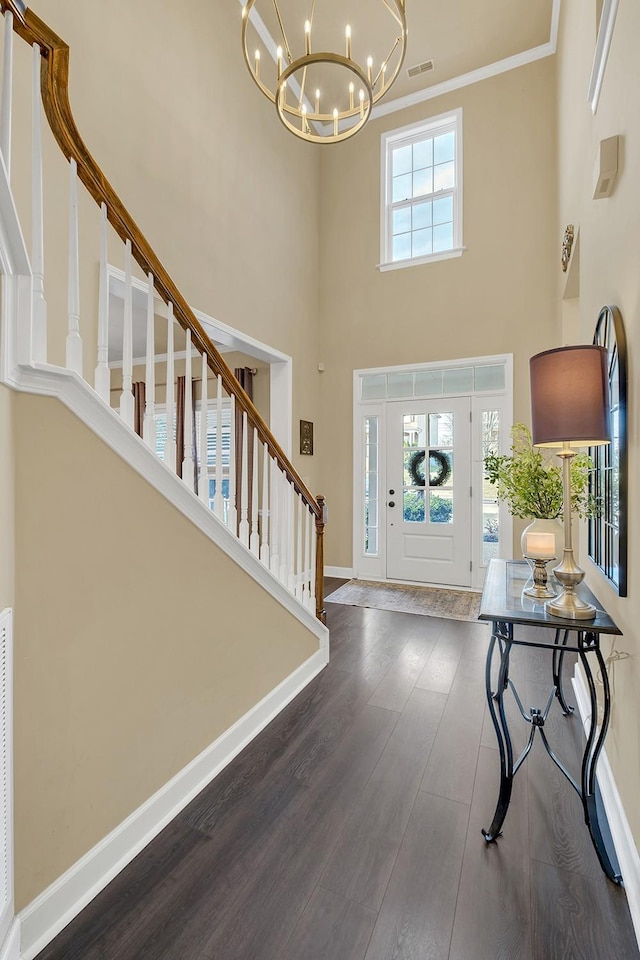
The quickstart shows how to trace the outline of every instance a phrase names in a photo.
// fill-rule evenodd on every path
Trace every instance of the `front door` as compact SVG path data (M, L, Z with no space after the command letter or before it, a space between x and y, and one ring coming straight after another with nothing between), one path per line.
M470 425L471 397L432 400L390 401L387 405L387 578L450 585L471 586L471 432Z

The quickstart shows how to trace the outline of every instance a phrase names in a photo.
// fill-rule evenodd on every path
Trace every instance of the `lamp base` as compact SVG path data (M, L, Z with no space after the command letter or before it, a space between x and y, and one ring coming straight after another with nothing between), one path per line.
M598 610L592 605L582 600L575 594L573 585L567 585L562 593L556 598L545 603L545 611L552 616L573 620L586 620L595 619Z

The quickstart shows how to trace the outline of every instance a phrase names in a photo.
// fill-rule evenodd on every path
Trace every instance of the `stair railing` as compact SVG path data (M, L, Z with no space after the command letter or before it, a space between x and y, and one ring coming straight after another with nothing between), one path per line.
M0 0L5 21L0 120L0 148L9 179L11 170L13 38L14 32L33 48L32 199L32 233L31 260L33 287L30 363L47 363L47 307L45 295L42 137L40 125L43 108L52 133L69 165L69 268L66 367L83 377L83 345L80 313L78 179L99 206L100 287L98 299L97 359L93 388L113 407L109 348L109 294L107 270L108 223L125 246L124 318L122 342L122 385L118 407L120 417L132 430L137 419L141 436L244 545L293 593L300 603L324 622L323 575L324 497L314 498L199 322L194 313L86 147L74 121L69 101L69 47L20 0ZM147 281L146 354L144 365L144 402L134 395L133 318L135 260ZM167 338L166 354L159 357L155 350L159 297L165 306ZM165 414L160 416L156 400L159 364L166 365ZM184 359L184 380L176 394L176 361ZM159 437L158 422L164 423L163 437ZM194 417L199 402L200 418Z

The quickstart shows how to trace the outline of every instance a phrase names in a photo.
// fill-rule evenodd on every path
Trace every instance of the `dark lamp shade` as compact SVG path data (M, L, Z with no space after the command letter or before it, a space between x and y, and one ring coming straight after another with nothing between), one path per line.
M566 443L573 447L595 446L609 442L609 399L606 349L593 345L577 345L548 350L530 359L530 375L533 443L538 446L561 447Z

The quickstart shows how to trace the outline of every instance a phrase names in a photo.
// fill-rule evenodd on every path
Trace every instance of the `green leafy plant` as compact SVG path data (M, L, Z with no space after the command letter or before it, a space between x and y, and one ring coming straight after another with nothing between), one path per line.
M530 430L523 423L516 423L512 429L511 455L488 454L484 459L485 475L488 481L496 487L496 497L506 503L512 515L524 519L536 518L551 519L561 517L563 512L563 494L561 465L551 460L551 455L533 446ZM589 492L589 472L594 468L591 459L587 454L578 454L571 460L571 492L572 510L582 518L596 516L598 511L597 499Z

